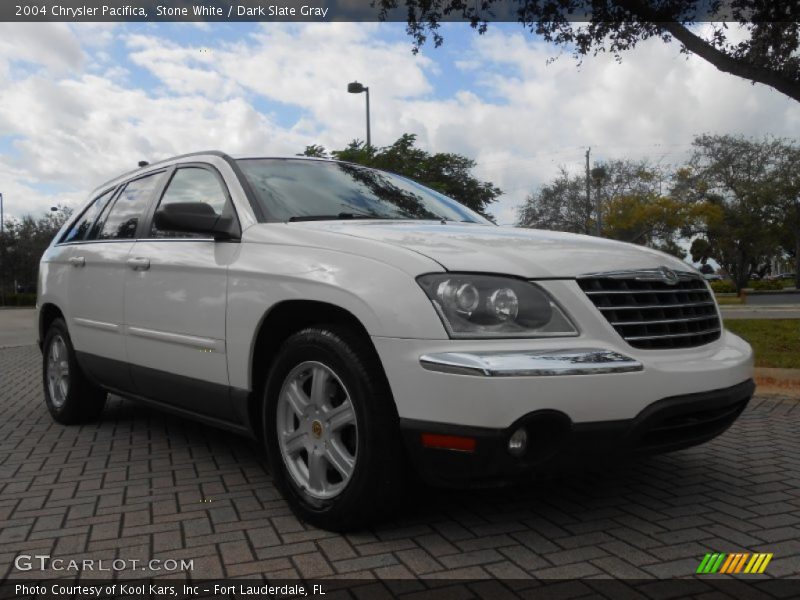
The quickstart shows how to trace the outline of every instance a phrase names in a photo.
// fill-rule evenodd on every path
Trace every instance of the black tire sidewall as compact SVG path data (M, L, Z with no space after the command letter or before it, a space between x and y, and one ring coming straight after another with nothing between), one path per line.
M392 436L380 435L386 427L396 427L396 417L386 413L384 384L373 376L358 351L333 329L314 328L302 331L288 339L273 364L265 386L264 436L271 472L276 485L288 500L297 514L303 519L330 529L347 528L349 523L355 521L354 514L365 511L365 499L372 497L375 487L381 485L381 466L375 462L381 458L381 449ZM356 415L358 434L357 457L355 470L345 489L334 498L322 501L310 498L297 485L289 474L278 446L276 424L278 398L285 379L292 369L305 361L316 361L330 368L340 379L349 393Z
M42 373L45 403L52 417L59 423L70 425L85 422L96 418L103 410L106 400L106 392L92 384L85 377L81 369L66 325L63 319L57 318L49 326L45 336L42 348ZM63 339L67 350L67 358L69 365L69 385L64 403L59 407L55 406L50 395L47 377L47 364L51 344L57 335Z
M52 416L58 421L71 421L77 417L78 407L74 392L76 385L76 375L79 371L77 362L71 340L63 319L55 319L47 330L43 347L43 378L45 403ZM47 364L51 346L57 335L63 339L67 350L67 358L69 365L69 386L64 403L59 407L55 406L50 395L47 372Z

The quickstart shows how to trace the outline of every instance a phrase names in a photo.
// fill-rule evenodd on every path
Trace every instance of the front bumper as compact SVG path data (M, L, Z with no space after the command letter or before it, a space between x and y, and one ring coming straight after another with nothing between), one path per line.
M753 378L753 351L745 341L727 331L715 343L691 349L643 351L587 333L579 339L495 340L429 340L372 337L384 368L401 418L450 425L496 429L504 429L532 411L553 410L565 414L572 423L631 420L650 405L668 396L679 396L731 387Z
M410 419L401 419L401 427L409 454L423 478L429 482L442 485L476 484L514 479L538 469L543 470L557 466L582 464L608 458L667 452L701 444L723 433L744 410L755 389L752 379L733 386L707 392L667 397L648 406L631 419L575 423L562 412L550 409L537 410L523 416L507 427L501 429L447 425ZM422 435L431 433L475 440L474 447L468 451L425 447ZM529 442L527 450L522 456L512 456L508 450L508 439L520 427L526 429Z

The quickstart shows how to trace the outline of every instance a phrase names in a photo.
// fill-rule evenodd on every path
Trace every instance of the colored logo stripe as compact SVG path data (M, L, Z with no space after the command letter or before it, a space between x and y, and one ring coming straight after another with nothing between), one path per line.
M697 573L707 574L716 573L726 555L723 553L714 553L712 554L706 554L703 560L698 568Z
M696 571L697 574L713 574L717 573L726 574L736 574L740 573L751 574L759 574L764 573L767 566L773 557L773 553L734 553L730 554L720 553L709 553L704 556Z
M757 574L764 573L766 567L774 554L755 554L745 569L744 573L755 573Z
M726 573L730 572L732 565L736 563L738 556L737 554L730 554L723 564L720 573Z

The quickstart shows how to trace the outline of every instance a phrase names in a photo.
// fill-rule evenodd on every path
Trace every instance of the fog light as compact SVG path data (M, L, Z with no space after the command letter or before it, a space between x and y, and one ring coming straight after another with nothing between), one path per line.
M509 439L508 444L508 450L510 454L516 457L522 456L525 452L527 448L528 438L525 428L521 427L514 432Z

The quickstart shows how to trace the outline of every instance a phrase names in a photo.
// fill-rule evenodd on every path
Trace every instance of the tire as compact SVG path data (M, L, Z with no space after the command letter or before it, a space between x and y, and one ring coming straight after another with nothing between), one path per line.
M51 324L46 333L42 349L43 362L42 367L45 403L55 421L67 425L83 423L95 420L103 411L107 397L107 393L93 384L85 377L78 364L65 322L61 318L57 318Z
M264 390L264 436L270 468L274 481L294 512L302 521L327 530L346 531L365 526L389 514L397 504L406 476L406 461L399 429L397 411L381 365L368 341L351 328L339 324L304 329L290 336L281 348L270 370Z

